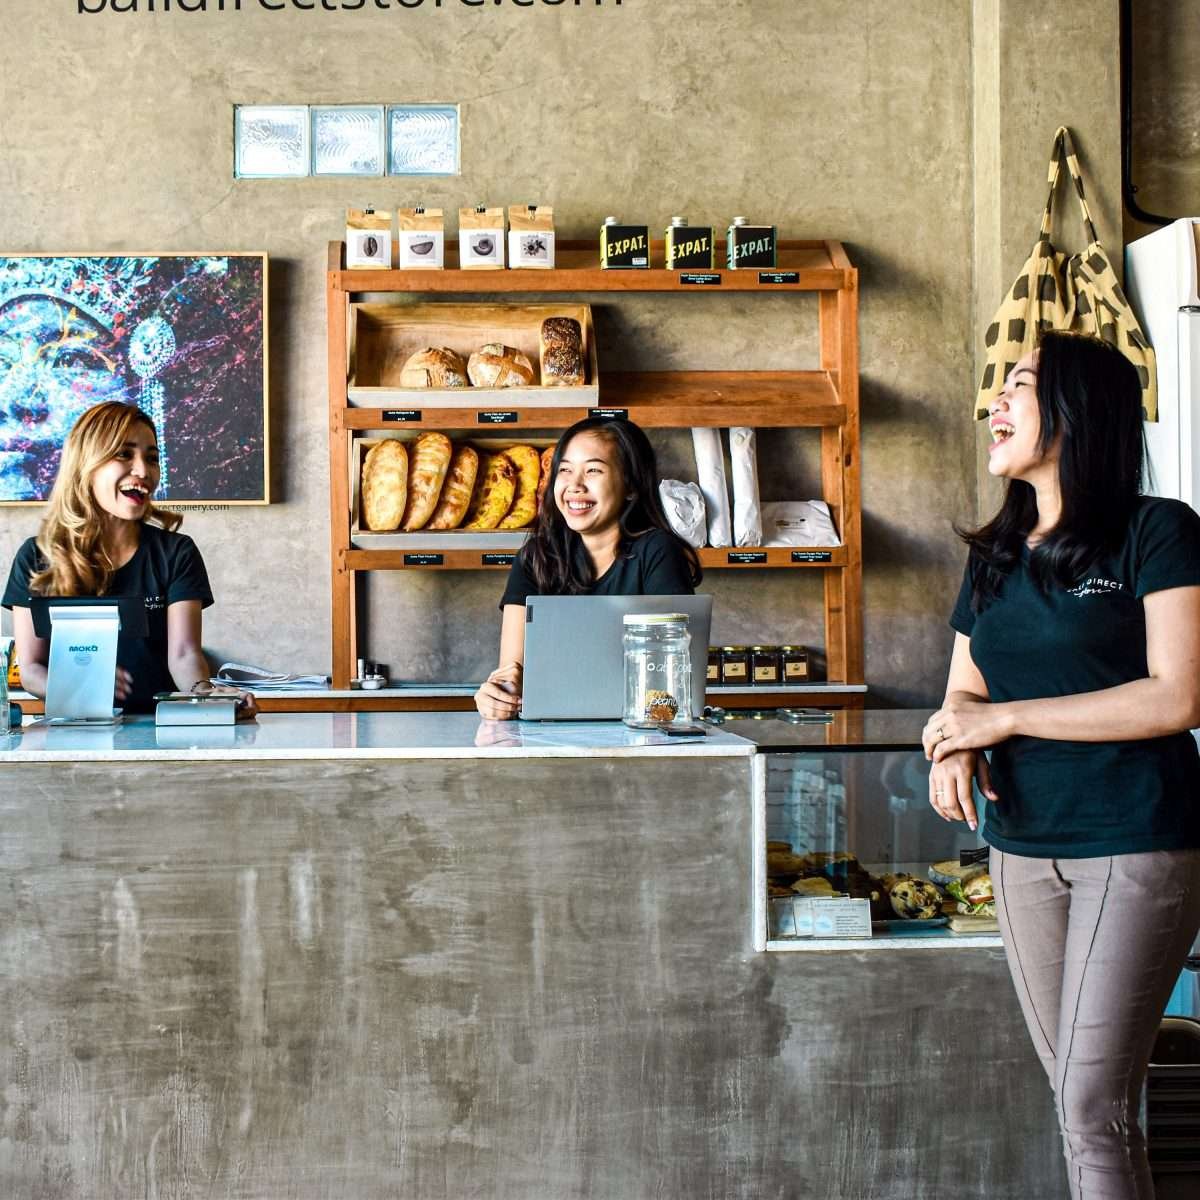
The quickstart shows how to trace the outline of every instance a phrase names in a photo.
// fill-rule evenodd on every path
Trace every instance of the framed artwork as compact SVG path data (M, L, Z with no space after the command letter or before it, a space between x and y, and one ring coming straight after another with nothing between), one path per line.
M80 413L97 402L116 399L141 407L153 420L161 449L162 479L155 498L168 504L207 503L263 504L268 501L267 255L234 253L97 256L65 255L0 255L0 504L35 503L46 501L56 475L63 441Z

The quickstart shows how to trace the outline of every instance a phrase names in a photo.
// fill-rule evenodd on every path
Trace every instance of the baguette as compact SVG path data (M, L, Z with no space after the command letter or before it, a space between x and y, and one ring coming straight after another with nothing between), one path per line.
M508 513L496 528L504 530L524 529L537 515L537 495L541 472L539 452L533 447L526 445L516 445L505 452L515 465L518 475L514 500Z
M516 489L517 471L513 462L506 453L500 452L490 457L485 464L466 518L463 528L473 530L494 530L505 516L512 504Z
M403 515L407 493L408 459L406 448L399 440L390 439L379 442L368 451L362 467L361 514L363 523L367 529L374 531L391 531L398 528Z
M402 529L411 532L423 528L432 516L438 502L451 458L452 448L449 438L439 432L425 432L418 437L410 459L407 502L401 524Z
M449 530L457 528L463 520L469 506L479 467L479 454L473 447L464 445L456 448L453 453L438 504L425 528L431 530Z

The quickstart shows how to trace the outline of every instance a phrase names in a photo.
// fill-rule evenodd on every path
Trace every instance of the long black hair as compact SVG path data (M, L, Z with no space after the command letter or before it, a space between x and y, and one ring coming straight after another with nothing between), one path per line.
M1076 586L1099 557L1120 548L1137 500L1142 491L1144 451L1140 381L1135 367L1117 348L1096 337L1047 330L1040 339L1035 391L1040 417L1039 453L1046 453L1060 437L1058 476L1062 506L1057 524L1031 552L1030 573L1041 588ZM1019 560L1027 538L1036 525L1038 514L1035 489L1023 480L1009 480L1003 503L995 517L977 530L956 530L970 548L973 586L972 607L977 612L998 594L1003 580Z
M522 549L522 563L540 593L554 595L581 594L595 583L594 570L579 535L569 528L554 498L554 488L566 446L579 434L592 433L604 439L612 449L627 499L619 517L618 557L630 555L633 541L656 528L673 536L661 502L655 452L644 432L631 421L589 417L564 430L555 448L544 501L531 538ZM702 570L694 548L677 538L688 561L694 587L702 580Z

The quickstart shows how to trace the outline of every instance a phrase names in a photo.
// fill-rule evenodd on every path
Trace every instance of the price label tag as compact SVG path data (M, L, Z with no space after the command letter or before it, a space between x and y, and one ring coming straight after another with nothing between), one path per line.
M403 557L404 567L442 566L444 562L443 554L427 553L406 553Z
M500 567L511 566L515 560L515 553L508 552L506 553L486 553L482 554L481 559L482 566L487 567Z
M516 424L519 420L519 413L515 410L488 410L477 412L477 424L484 425Z
M679 276L680 285L711 286L722 286L722 275L715 272L681 272Z
M599 407L589 409L589 417L594 419L615 420L629 420L629 410L626 408L609 408Z
M795 271L759 271L759 285L799 284L799 273Z
M420 423L423 419L423 414L421 410L384 410L383 415L384 422L407 423Z
M729 565L764 564L768 561L767 553L763 551L728 551L727 561Z
M830 563L832 560L832 555L830 551L816 551L794 550L791 553L791 561L794 563Z

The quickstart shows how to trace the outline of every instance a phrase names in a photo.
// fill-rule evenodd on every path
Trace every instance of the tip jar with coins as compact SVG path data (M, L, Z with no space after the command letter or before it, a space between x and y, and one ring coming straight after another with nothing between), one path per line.
M624 616L624 674L625 696L623 718L625 724L634 728L645 728L692 721L690 635L686 613L661 614L629 614Z

